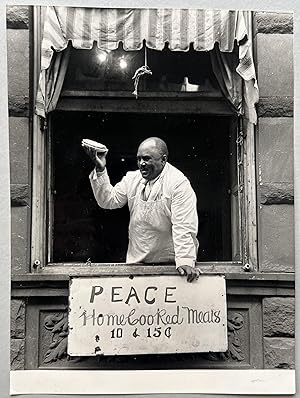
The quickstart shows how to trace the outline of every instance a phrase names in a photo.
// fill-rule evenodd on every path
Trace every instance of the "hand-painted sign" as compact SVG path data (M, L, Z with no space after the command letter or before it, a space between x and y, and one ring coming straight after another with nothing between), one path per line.
M69 305L70 303L69 322L68 354L72 356L149 354L160 353L216 352L223 352L227 350L227 322L225 280L223 276L202 276L196 281L189 283L183 278L179 276L167 276L108 277L75 277L71 279Z

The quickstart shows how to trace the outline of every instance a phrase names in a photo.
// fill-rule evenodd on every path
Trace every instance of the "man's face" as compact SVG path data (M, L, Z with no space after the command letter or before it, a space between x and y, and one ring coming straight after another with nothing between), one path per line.
M154 145L148 142L142 143L138 149L137 156L137 161L138 167L141 173L143 178L147 180L152 180L156 178L161 172L166 162L166 155L162 155Z

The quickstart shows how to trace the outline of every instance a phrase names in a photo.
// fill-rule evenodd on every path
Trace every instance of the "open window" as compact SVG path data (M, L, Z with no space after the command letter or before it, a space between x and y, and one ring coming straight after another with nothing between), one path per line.
M215 71L218 65L227 66L232 74L239 65L239 49L235 40L230 52L226 53L226 64L220 64L221 44L216 42L210 51L197 51L191 43L184 51L173 51L166 42L161 50L148 49L144 39L140 50L125 51L121 42L114 50L101 49L94 40L90 49L75 49L70 45L60 54L60 64L65 69L60 83L61 87L54 109L45 116L46 127L42 133L36 129L34 157L33 165L34 195L38 199L33 209L32 264L42 264L42 272L55 272L63 269L67 272L77 266L124 263L127 246L127 231L129 216L127 208L112 211L99 209L93 197L88 178L92 165L80 145L82 138L91 138L104 143L109 149L107 166L112 183L118 182L127 171L136 169L136 151L140 142L147 137L157 135L167 142L170 154L169 161L185 173L190 180L198 199L199 232L198 237L200 245L197 261L208 271L228 271L249 263L256 267L256 247L255 180L253 124L245 121L235 99L242 94L240 76L229 101L225 77L218 77ZM146 61L153 74L142 76L138 83L138 99L132 95L134 71Z

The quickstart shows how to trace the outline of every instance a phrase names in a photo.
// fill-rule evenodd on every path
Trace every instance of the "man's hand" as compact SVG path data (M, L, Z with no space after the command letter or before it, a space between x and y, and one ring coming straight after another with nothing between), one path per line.
M87 154L90 158L94 164L96 168L96 171L100 171L100 172L104 170L106 165L106 157L107 151L105 152L97 152L96 149L91 148L86 146L83 146L84 149Z
M196 279L196 281L199 277L201 273L200 269L198 268L196 268L186 265L176 268L181 276L187 276L187 281L190 282L191 282Z

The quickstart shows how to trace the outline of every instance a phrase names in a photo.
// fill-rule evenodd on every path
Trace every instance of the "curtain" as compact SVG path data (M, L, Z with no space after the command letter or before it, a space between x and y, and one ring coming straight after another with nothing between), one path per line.
M39 89L37 93L36 104L36 108L37 114L45 118L47 113L53 111L56 107L62 88L67 69L69 62L71 48L70 46L66 48L66 50L61 52L55 53L51 61L51 64L48 69L42 70L40 75L39 82Z
M52 82L47 71L53 68L53 62L54 54L61 53L68 47L69 41L76 49L91 49L95 41L99 49L108 50L115 50L121 41L125 50L138 50L142 48L144 39L148 48L162 51L167 41L169 48L173 51L188 51L192 42L195 51L211 51L217 42L221 53L228 53L233 51L236 42L239 47L239 63L236 70L243 80L248 82L244 95L249 96L243 100L252 116L252 122L256 122L255 101L255 91L257 87L254 65L247 28L246 14L241 11L223 10L177 9L130 9L122 8L114 9L47 6L41 52L41 74L36 113L44 117L49 112L48 93L59 93L57 82ZM223 89L229 95L236 95L237 86L232 90L227 83L233 84L234 77L229 77L230 72L224 55L219 55L214 64L219 66L224 80ZM56 84L56 89L47 86ZM55 60L59 59L56 55Z
M216 47L210 54L211 58L212 68L217 80L222 93L236 113L241 114L243 113L242 83L242 79L240 75L235 71L236 65L236 58L231 56L227 53L223 53Z
M251 24L248 11L243 13L247 34L243 41L239 46L239 62L237 62L235 58L228 55L229 53L221 52L217 46L215 50L210 53L213 71L217 79L220 88L223 94L231 106L239 115L243 114L250 123L256 124L257 120L257 116L255 106L259 99L259 93L253 59L252 51L251 28Z

